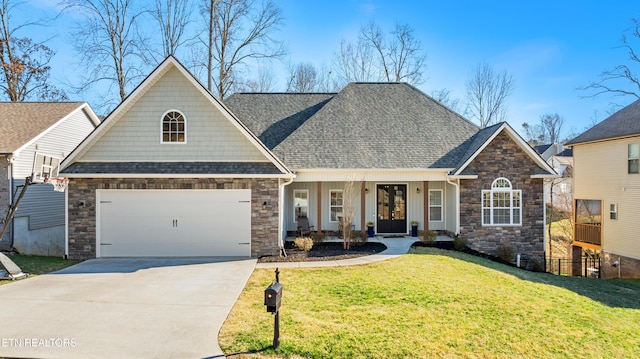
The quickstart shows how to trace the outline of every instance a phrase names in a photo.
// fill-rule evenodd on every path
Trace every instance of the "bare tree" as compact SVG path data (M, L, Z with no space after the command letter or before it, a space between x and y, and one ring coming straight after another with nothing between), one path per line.
M88 70L78 90L84 90L100 82L106 82L117 87L120 101L126 97L129 89L139 78L143 77L149 64L144 54L144 45L145 39L140 38L137 27L137 20L143 13L142 9L134 7L134 0L66 0L66 10L76 12L82 18L76 25L74 32L74 45L80 57L80 65Z
M275 89L276 83L273 73L272 69L269 67L260 67L258 70L258 74L257 79L247 81L246 85L246 89L252 92L271 92Z
M382 70L385 80L391 82L397 82L404 81L415 85L423 83L423 67L426 62L426 56L421 49L420 41L415 38L413 29L408 25L404 25L396 24L394 30L391 32L392 40L388 41L379 26L372 22L360 29L360 36L371 45L378 56L378 63Z
M179 47L183 45L188 40L184 38L186 27L190 22L191 7L188 0L156 0L153 12L153 16L158 23L162 37L163 53L164 57L171 55L175 55Z
M265 0L259 3L255 0L208 0L206 8L209 19L209 27L207 43L207 59L206 66L207 85L210 91L215 87L218 96L223 99L238 85L240 67L247 64L248 60L272 59L281 57L286 53L283 43L272 39L272 33L277 30L284 20L280 8L272 0ZM213 76L216 69L218 76Z
M4 81L0 82L0 87L11 102L24 101L28 99L45 100L67 100L66 93L51 84L49 63L55 52L42 43L36 42L29 38L22 38L14 37L15 32L22 28L32 25L40 25L36 22L24 23L13 28L10 23L11 12L23 2L9 4L9 0L1 0L0 5L0 66L2 70L2 76Z
M602 71L599 76L599 80L592 82L585 86L578 88L589 93L582 97L590 98L605 94L612 94L618 96L631 96L636 99L640 98L640 78L636 75L640 61L640 56L634 48L633 42L640 42L640 20L635 17L632 21L634 26L624 31L622 37L622 44L618 47L626 50L631 61L630 65L624 64L617 65L609 70Z
M443 88L438 90L434 90L431 94L434 99L441 103L448 108L454 111L458 112L460 107L460 99L452 99L450 89Z
M338 78L342 86L350 82L380 81L381 77L375 72L373 50L363 39L359 39L356 43L350 43L343 39L340 43L339 47L336 53L334 62Z
M494 124L505 120L507 115L507 110L506 99L513 91L515 87L515 81L512 76L506 72L497 73L491 66L486 63L481 63L476 67L466 85L468 111L471 117L478 122L481 128L484 128Z
M356 81L370 81L407 82L415 85L423 83L423 73L427 55L422 51L420 42L415 38L413 29L408 25L396 25L389 38L374 21L360 28L357 41L353 44L342 39L335 61L339 78L345 83Z
M538 124L530 125L526 122L521 125L525 130L525 134L529 142L533 145L538 145L550 143L557 143L561 141L560 136L564 120L559 114L556 113L552 114L545 114L541 116Z
M342 234L343 232L343 247L345 250L349 250L351 245L352 225L354 222L355 211L357 198L360 186L355 187L355 182L349 177L344 184L342 195L343 205Z
M303 93L316 91L318 80L318 74L314 66L309 63L301 63L289 67L289 73L286 92L298 92Z

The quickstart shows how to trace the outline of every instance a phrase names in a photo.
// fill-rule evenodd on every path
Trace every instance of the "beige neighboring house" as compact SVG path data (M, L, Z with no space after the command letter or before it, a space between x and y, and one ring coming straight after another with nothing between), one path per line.
M7 213L28 177L32 175L36 155L51 157L60 161L66 156L99 124L99 119L86 102L0 102L0 229L4 223ZM32 255L64 255L65 233L65 194L53 191L53 186L44 184L33 184L28 186L8 229L0 242L0 248L5 250L12 247L20 253Z
M574 198L575 203L574 250L591 249L598 251L601 257L600 275L604 278L623 277L640 277L640 99L614 114L572 140L567 144L573 148L574 168Z

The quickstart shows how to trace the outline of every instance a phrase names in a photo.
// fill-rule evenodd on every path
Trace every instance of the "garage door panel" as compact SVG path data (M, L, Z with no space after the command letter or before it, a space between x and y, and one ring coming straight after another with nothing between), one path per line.
M99 227L100 257L127 256L250 256L251 219L250 208L250 190L177 190L173 191L145 190L105 190L100 192Z

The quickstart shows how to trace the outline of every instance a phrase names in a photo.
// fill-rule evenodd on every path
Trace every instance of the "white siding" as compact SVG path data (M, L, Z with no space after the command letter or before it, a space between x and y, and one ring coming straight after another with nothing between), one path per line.
M122 118L118 119L82 157L79 161L252 161L267 161L265 157L200 91L174 67L168 71L126 111ZM179 144L161 144L161 117L167 110L177 110L183 113L186 119L187 142Z
M640 258L640 174L628 174L628 152L627 148L629 143L640 143L640 137L631 138L574 146L574 199L602 200L603 216L602 226L603 236L602 248L607 251L635 258ZM612 203L618 204L618 220L611 220L609 216L609 208Z
M361 218L364 214L364 222L372 221L376 224L377 208L376 188L378 184L407 184L407 201L406 206L407 232L410 232L410 222L415 219L420 223L419 228L424 229L424 190L422 181L400 182L377 182L367 181L364 186L369 190L365 195L365 209L361 209L360 182L355 182L356 192L354 199L356 207L355 214L355 230L360 230ZM318 228L318 197L317 182L295 182L285 187L285 226L287 231L295 231L298 225L294 222L293 201L293 190L309 190L309 210L308 215L310 224ZM455 231L455 212L457 207L455 203L455 188L443 182L438 181L429 183L429 189L443 189L443 210L444 222L430 222L429 228L433 230L446 230ZM322 187L321 198L322 204L321 229L337 231L337 223L330 221L330 191L344 189L344 182L323 182ZM416 188L420 188L420 193L417 193Z
M36 152L63 159L96 127L83 110L79 110L70 115L67 119L61 122L51 129L36 141L23 149L15 159L13 165L13 177L15 186L24 184L25 178L32 174L34 156ZM28 230L47 228L64 225L64 193L54 192L52 185L42 184L29 185L14 217L29 217ZM14 235L19 236L19 232Z
M85 112L81 110L75 112L64 121L60 123L45 134L36 141L25 148L14 158L13 171L13 178L19 179L23 179L32 174L34 155L37 152L62 159L70 153L95 127Z

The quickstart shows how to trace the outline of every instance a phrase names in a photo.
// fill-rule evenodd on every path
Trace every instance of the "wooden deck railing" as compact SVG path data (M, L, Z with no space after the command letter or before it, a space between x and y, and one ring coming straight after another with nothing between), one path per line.
M601 246L601 224L597 223L576 223L575 225L574 240L580 242Z

